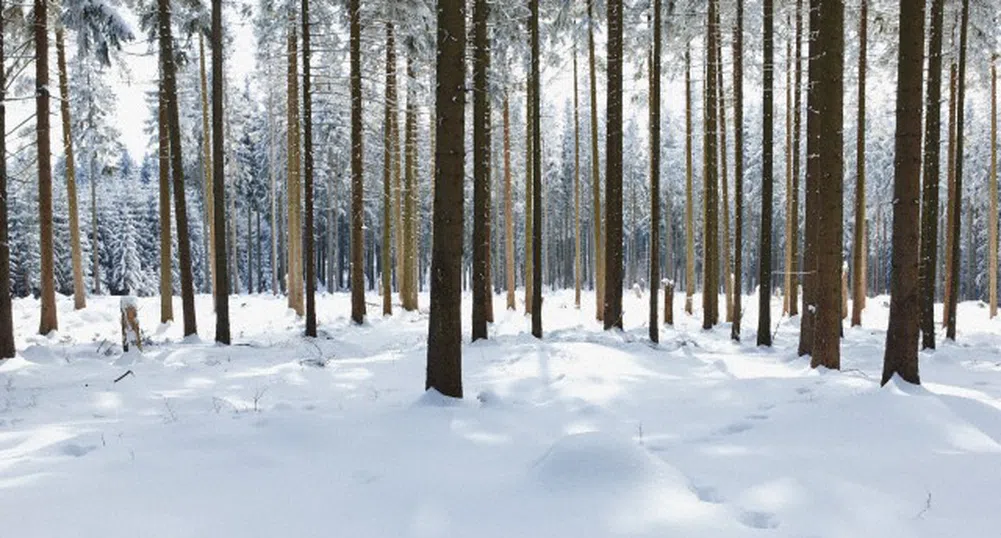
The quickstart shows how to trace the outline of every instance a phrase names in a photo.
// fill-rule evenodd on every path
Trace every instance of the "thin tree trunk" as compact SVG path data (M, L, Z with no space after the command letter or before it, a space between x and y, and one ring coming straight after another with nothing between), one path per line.
M722 234L723 248L722 271L717 271L717 280L723 279L725 310L725 322L732 322L733 316L733 306L731 298L731 259L730 222L727 151L726 132L726 104L722 48L722 29L719 10L717 8L715 26L717 77L717 98L719 125L718 130L720 169L720 182L722 193L721 211L722 215Z
M703 290L703 329L709 330L718 323L719 267L718 204L718 134L717 75L718 63L716 55L718 48L716 44L717 37L715 29L718 6L717 0L709 0L706 27L706 68L705 73L703 149L704 189Z
M597 92L596 65L594 35L594 27L593 0L587 0L588 26L588 44L590 87L590 131L593 213L592 217L593 225L594 263L596 303L596 319L602 321L604 316L605 278L605 256L600 184L600 158L598 146L598 115Z
M97 207L96 198L96 181L95 158L92 153L90 160L90 173L87 180L90 184L91 212L92 238L92 277L94 286L93 293L98 296L101 292L99 256L100 250Z
M953 233L955 227L956 195L955 178L956 166L956 132L958 81L958 67L954 60L950 68L950 90L949 113L949 135L947 151L947 194L945 232L945 265L943 275L944 284L943 305L943 328L948 328L951 309L950 304L953 299L952 289L954 284L953 277L953 264L959 262L953 258L953 244L955 240Z
M416 157L417 147L416 134L417 128L416 95L412 84L407 85L407 99L405 125L405 183L402 193L404 206L403 211L403 231L404 241L403 272L406 292L404 296L403 309L409 311L414 311L418 309L417 297L418 289L416 278L418 261L416 251L417 210L416 205L417 200ZM406 70L408 80L415 80L415 76L413 64L413 49L408 51Z
M211 144L207 79L204 43L203 36L199 32L199 52L202 113L202 133L204 202L208 241L208 252L210 275L210 290L214 293L216 285L216 260L214 254L214 238L215 234L214 211L214 203Z
M533 288L534 269L533 244L534 240L533 231L533 207L534 199L532 194L533 188L533 157L534 153L533 146L535 141L533 137L532 104L532 85L530 81L526 86L526 114L525 171L526 175L525 190L525 267L524 275L525 287L525 308L526 314L530 314L532 310Z
M394 146L393 140L395 136L393 128L393 119L395 111L396 91L396 60L394 26L389 21L386 25L386 58L385 62L386 90L386 97L384 105L383 190L382 271L382 293L383 297L382 312L384 316L392 315L392 281L391 258L393 230L393 218L394 214L392 193ZM395 235L399 236L398 228ZM399 251L399 242L396 247Z
M792 211L792 198L794 194L792 187L792 146L791 142L792 132L792 105L791 76L792 64L791 59L792 53L791 44L787 39L786 56L786 129L785 147L786 161L786 193L785 250L783 280L783 315L789 314L792 268L792 256L791 252L792 246L791 238L795 215Z
M52 209L52 178L49 110L50 110L48 51L48 2L41 0L34 0L34 27L36 96L36 128L39 212L41 260L40 266L41 310L39 333L45 335L58 329L55 290Z
M686 43L685 60L685 90L686 110L685 114L686 134L686 194L685 217L686 260L685 285L686 294L685 305L685 313L693 315L693 298L695 287L694 213L693 184L693 134L692 129L691 62L690 45Z
M447 396L458 398L463 397L461 355L462 351L461 320L461 292L463 233L463 188L465 117L465 3L461 0L438 0L437 56L435 94L436 136L438 143L435 154L433 240L431 278L431 303L428 340L426 389L434 389ZM351 0L356 8L358 0Z
M505 255L507 298L507 310L516 310L515 287L515 261L514 238L513 205L511 162L510 120L509 105L509 96L505 89L503 104L503 157L504 161L505 233Z
M894 178L893 237L890 316L888 326L881 385L885 385L896 374L909 383L920 384L918 371L919 295L918 253L920 210L920 176L922 161L922 144L921 119L925 6L923 2L900 0L899 53L897 93Z
M271 262L271 291L273 295L278 295L280 291L279 277L280 273L279 268L278 240L279 236L279 223L280 217L279 213L276 164L277 156L277 151L275 139L275 125L273 101L273 90L269 88L268 95L268 121L269 153L270 204L270 214Z
M352 179L351 230L351 292L352 298L351 319L356 324L363 324L366 313L365 294L363 217L364 216L363 152L362 143L363 130L362 119L360 22L360 0L349 0L350 24L350 83L351 105L351 175Z
M12 303L10 288L10 248L8 240L8 185L6 159L0 159L0 359L13 358L16 354L13 326ZM6 69L0 69L0 133L6 133L6 94L7 82ZM5 18L0 17L0 66L6 65L5 35ZM0 136L0 155L6 155L6 136ZM6 13L6 4L5 0L0 0L0 13Z
M472 341L488 338L487 327L486 297L490 287L487 277L488 269L489 237L487 228L489 216L488 204L490 193L490 151L489 122L490 116L488 71L489 67L487 54L489 45L487 0L475 0L473 4L473 24L474 40L473 63L473 185L472 276Z
M288 68L287 79L288 94L287 111L288 117L287 182L288 222L287 226L288 240L287 250L288 254L287 274L288 288L288 305L301 317L304 313L302 278L302 230L301 211L302 193L300 161L300 134L297 24L294 10L289 8L287 64Z
M213 245L212 255L214 259L214 303L216 315L215 342L230 345L229 300L229 269L226 255L227 249L225 232L226 226L225 206L224 135L224 112L223 108L225 72L223 68L224 52L223 48L222 5L221 0L213 0L211 18L212 32L211 36L212 56L212 159L213 223L212 229L224 233L213 233L212 241ZM179 166L179 157L174 163Z
M989 185L990 206L989 213L989 266L988 270L989 280L989 292L990 318L992 319L997 316L998 304L998 283L997 279L998 271L998 173L997 150L998 123L997 82L997 53L991 59L991 140L990 145L991 151Z
M859 29L858 100L856 155L856 172L853 245L853 285L851 326L861 326L861 314L864 306L865 284L863 259L865 255L863 249L866 221L865 217L866 205L866 161L866 110L865 106L866 96L867 22L868 0L861 0Z
M574 146L574 224L575 244L574 267L575 293L575 308L580 309L582 281L582 262L581 239L580 208L580 139L579 106L577 44L575 38L573 48L573 96Z
M734 254L734 281L732 286L733 320L731 327L731 338L738 342L740 337L742 310L742 284L743 210L743 74L743 0L737 0L733 48L734 106L734 196L735 201Z
M78 310L86 307L86 292L84 284L82 254L80 242L80 236L76 182L74 151L72 140L68 77L66 63L64 30L61 24L56 24L57 63L60 92L60 105L66 178L72 265L74 297L74 308Z
M530 12L531 84L532 160L532 264L532 335L541 340L543 334L541 313L542 299L541 293L543 285L542 276L543 272L542 261L542 230L543 226L542 213L542 185L540 105L541 98L539 33L538 12L539 8L537 0L529 0Z
M799 316L800 261L799 256L799 193L800 179L802 108L802 6L803 0L797 0L796 5L794 86L793 105L792 164L792 176L791 187L793 192L790 211L793 217L789 240L791 247L791 263L789 285L789 316Z
M309 7L309 0L302 0L302 57L303 67L302 80L304 131L303 148L304 152L305 206L305 255L303 259L305 264L305 278L306 310L305 337L317 337L316 302L315 300L316 274L314 223L314 161L312 131L311 57ZM388 250L388 244L383 246Z
M169 130L167 116L166 100L162 80L159 85L158 130L159 193L160 257L160 323L166 323L173 320L172 244L170 219L171 215Z
M802 267L803 279L803 305L798 353L800 356L812 354L814 346L814 334L816 307L817 260L816 255L818 219L817 214L818 207L819 165L820 120L818 105L819 87L816 82L819 78L821 66L818 61L818 28L821 22L819 15L819 0L809 0L808 9L809 24L808 37L808 54L806 140L806 161L804 251Z
M650 111L650 151L651 185L650 197L651 203L649 286L650 297L649 312L649 336L652 342L659 342L658 297L660 277L660 184L660 129L661 113L660 106L661 38L661 0L653 0L653 42L650 78L651 82Z
M967 44L969 13L969 0L963 0L960 31L960 41L956 109L956 122L955 177L954 186L955 196L952 202L954 206L952 228L953 241L951 245L953 262L951 274L947 276L952 282L950 299L948 304L946 338L955 341L956 337L956 313L958 302L960 267L960 245L961 219L963 188L964 152L965 101Z
M621 330L623 326L622 313L622 270L622 233L623 223L622 206L623 156L622 123L623 5L622 0L607 0L608 43L607 48L607 88L606 137L606 213L607 225L604 274L605 282L604 313L603 321L605 330L616 328Z
M771 239L772 233L773 173L773 45L773 29L774 17L772 0L764 0L764 43L763 94L763 122L762 193L759 268L759 321L757 333L757 346L772 346L770 306L771 293L772 249Z

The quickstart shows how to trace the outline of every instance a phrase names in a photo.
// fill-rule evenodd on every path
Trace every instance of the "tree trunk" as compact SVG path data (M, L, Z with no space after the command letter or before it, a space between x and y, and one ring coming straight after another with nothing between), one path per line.
M821 66L818 60L818 27L821 22L819 15L819 0L809 0L808 15L809 19L808 48L806 151L807 160L806 165L804 241L804 250L802 266L803 282L803 304L798 354L801 356L813 353L816 306L817 261L816 256L818 217L819 158L818 151L821 131L818 105L819 87L816 82L819 78Z
M831 369L840 369L841 301L842 234L843 224L843 145L844 49L843 23L844 19L843 0L820 0L816 41L816 55L811 50L811 57L819 55L816 82L818 120L820 124L818 151L817 227L815 251L816 259L816 308L815 331L811 362L812 367L824 366Z
M580 135L579 112L578 68L577 61L577 45L575 37L573 48L573 96L574 146L574 222L575 244L574 267L575 289L575 308L580 309L582 281L582 265L580 207Z
M418 214L417 210L418 188L416 175L417 141L417 127L416 94L412 84L408 84L407 91L405 151L406 156L405 171L406 177L403 192L404 203L403 212L403 227L404 245L403 270L406 292L403 304L404 310L415 312L418 308L418 287L417 278L418 266L416 236L418 228L417 223ZM415 80L413 61L413 50L408 50L406 70L408 80Z
M734 124L734 197L735 202L734 253L734 281L732 286L733 320L731 327L731 338L736 341L740 339L742 308L742 284L743 212L743 57L743 0L737 0L736 11L736 21L733 44Z
M532 195L533 187L533 145L535 141L533 137L532 104L532 85L529 81L526 85L526 113L525 172L526 176L525 191L525 258L524 265L525 297L524 301L526 314L530 314L532 310L534 266L533 247L534 240L533 231L533 206L534 200Z
M939 155L942 142L942 102L942 31L946 0L931 0L931 33L928 44L928 90L925 106L924 167L921 201L921 258L918 268L921 280L921 349L935 350L935 293L938 247L939 189Z
M229 316L229 270L226 254L227 249L226 240L225 190L224 153L224 114L223 107L224 91L223 87L225 75L223 68L224 52L223 48L222 5L221 0L213 0L211 17L212 31L211 37L212 57L212 161L213 221L213 229L224 233L213 233L212 241L213 245L212 255L214 259L214 303L216 315L216 327L215 342L227 345L231 342Z
M924 2L900 0L899 53L897 95L894 175L893 235L890 317L888 327L881 385L885 385L895 374L906 382L920 384L918 369L919 297L918 253L920 209L920 177L922 162L922 147L921 116L923 82Z
M593 0L587 0L588 26L588 44L590 87L590 131L593 213L592 217L593 227L595 289L596 295L596 319L602 321L604 316L605 290L605 256L600 184L600 158L598 146L598 117L596 63L594 36L594 27Z
M382 267L382 293L383 297L382 312L384 316L392 315L392 248L394 208L393 197L394 144L393 140L396 136L393 127L397 89L396 88L396 61L394 28L392 22L386 22L386 58L385 62L386 90L386 97L384 105L383 192ZM397 249L399 251L399 230L396 226Z
M511 162L510 117L508 93L506 89L504 94L502 119L503 123L503 148L504 170L504 193L505 207L504 211L505 225L505 254L507 301L506 305L508 310L516 310L515 287L515 261L514 238L513 205Z
M86 307L86 292L84 283L81 251L74 153L71 130L71 123L68 78L66 62L64 30L61 24L56 24L57 63L60 92L60 109L61 113L65 170L67 189L68 211L74 296L74 308L78 310Z
M792 186L792 73L792 51L791 38L787 40L786 53L786 97L785 101L786 109L785 117L786 121L785 153L786 157L786 201L785 238L783 284L783 315L788 315L791 303L790 297L792 270L792 228L794 224L795 215L792 211L792 200L794 193Z
M490 152L489 121L490 117L488 71L489 67L487 57L489 42L487 25L488 21L487 0L475 0L473 4L474 47L473 58L473 175L472 286L472 341L488 338L487 325L486 298L490 285L487 280L489 243L487 227L489 217L488 204L490 193Z
M10 290L10 248L8 240L8 185L6 159L0 159L0 359L13 358L16 353L14 338L12 308L12 302ZM6 98L7 78L5 69L0 69L0 133L6 133ZM6 65L5 34L4 19L0 18L0 66ZM0 155L6 155L6 136L0 136ZM6 13L6 4L5 0L0 0L0 13Z
M945 235L945 265L943 275L944 284L943 305L943 328L948 328L951 309L950 304L953 299L952 289L954 284L953 277L953 265L958 262L953 256L953 250L955 221L956 195L955 181L956 163L956 132L958 81L958 67L954 60L950 68L950 90L949 113L949 135L947 151L947 193Z
M166 100L162 80L159 85L158 130L159 195L160 255L160 323L166 323L173 320L172 244L170 219L171 215L170 205L171 201L170 186L170 152Z
M969 0L963 0L960 31L960 42L956 108L956 126L955 173L953 206L952 239L952 272L947 276L951 281L950 296L946 318L946 338L955 341L956 337L956 313L958 302L960 267L960 243L964 161L965 89L968 25L969 15Z
M856 161L855 208L853 238L853 283L851 326L860 326L862 310L864 306L865 284L863 259L865 255L863 248L866 222L865 216L866 206L865 180L866 176L866 149L865 145L866 135L866 110L865 106L866 92L867 25L868 0L861 0L859 27L858 99Z
M351 230L351 294L352 298L351 319L356 324L363 324L366 315L365 292L363 219L364 215L363 141L361 81L360 0L349 0L350 24L350 84L351 106L351 175L352 179Z
M733 316L731 294L731 256L728 175L726 131L726 104L722 48L722 29L719 9L717 8L714 31L716 43L716 54L718 123L719 165L722 200L720 206L722 214L722 270L716 269L717 282L722 279L724 291L725 317L725 322L732 322Z
M623 270L622 244L623 224L623 195L622 186L623 178L622 101L623 5L622 0L607 0L608 43L607 48L607 101L606 124L606 216L607 222L604 276L605 280L604 315L603 320L605 330L616 328L621 330L623 326L622 314Z
M34 0L34 35L36 67L36 126L38 185L41 261L40 265L41 311L39 333L45 335L58 329L55 290L52 211L52 180L49 112L50 108L48 53L48 2L41 0Z
M685 312L690 315L694 314L693 307L693 299L695 288L695 283L694 216L693 181L693 141L692 118L692 99L691 62L690 45L686 43L685 60L685 90L686 110L685 114L686 134L686 194L685 217L686 260L685 285L686 294L685 305Z
M803 0L797 0L796 5L794 87L793 106L792 165L792 178L791 185L793 193L790 210L793 216L790 238L791 248L791 266L789 284L789 316L799 316L800 263L799 252L799 205L801 145L802 105L802 93L801 89L802 73L802 6Z
M651 204L650 229L649 297L649 336L652 342L659 343L658 295L660 276L660 224L661 220L660 209L660 152L661 144L660 129L661 113L660 106L661 38L661 0L653 0L653 40L650 82L651 91L650 102L650 151L651 183L650 200Z
M542 229L543 225L542 214L542 186L540 106L540 62L538 12L538 0L530 0L530 28L531 72L530 77L532 88L531 92L532 154L532 218L532 300L531 304L532 320L532 334L537 338L542 338L542 323L541 312L542 298L541 293L543 285L542 276Z
M288 305L301 317L304 313L302 278L302 232L301 209L302 193L300 161L300 134L297 24L294 9L289 8L287 64L288 68L287 77L288 96L287 111L288 116L287 183L288 222L287 226L288 240L287 250L288 258L287 277L288 285Z
M463 198L465 115L465 3L461 0L438 0L437 21L437 57L435 95L436 137L438 146L435 153L433 236L431 279L431 303L428 340L426 389L434 389L447 396L458 398L463 396L461 370L461 291L463 235Z
M991 151L989 185L990 206L989 213L989 265L988 269L989 283L989 292L990 318L992 319L997 316L998 304L998 284L997 280L998 268L998 190L997 133L998 129L997 90L997 72L996 67L997 53L991 59L991 138L990 147Z
M304 128L303 135L305 194L305 255L303 259L305 266L306 319L305 326L305 337L317 337L316 300L315 302L316 272L314 227L314 161L312 133L311 57L309 9L309 0L302 0L302 58L303 66L302 81Z
M703 260L703 329L711 329L718 321L719 258L718 237L718 151L717 142L718 133L716 71L718 69L715 25L718 6L717 0L709 0L706 24L706 61L703 118L704 221Z
M207 228L206 232L208 244L209 272L210 290L214 293L216 285L216 260L214 254L214 238L215 234L214 211L214 203L211 143L209 112L209 99L207 85L207 78L203 37L200 32L199 39L200 78L202 109L202 128L203 174L205 217Z
M771 293L772 249L771 239L772 233L773 173L773 80L774 76L773 51L773 25L774 21L773 0L764 0L764 57L763 80L763 124L762 191L759 268L759 321L757 333L757 346L772 346L770 306Z

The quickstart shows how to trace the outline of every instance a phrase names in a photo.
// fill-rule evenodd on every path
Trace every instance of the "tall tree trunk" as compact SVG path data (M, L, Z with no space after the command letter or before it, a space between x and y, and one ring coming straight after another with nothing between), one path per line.
M796 215L792 211L792 199L795 194L792 188L792 62L791 38L788 38L786 49L786 112L785 116L786 122L785 152L786 158L786 201L785 208L786 212L785 229L785 250L783 280L783 315L788 315L790 308L790 297L792 270L792 229L795 224Z
M596 63L594 36L594 25L593 0L587 0L589 72L590 82L590 133L593 212L592 216L593 226L595 290L596 294L596 317L599 321L603 321L605 297L605 256L600 184L600 158L598 146L598 117Z
M60 105L67 190L69 229L70 234L74 297L74 308L78 310L86 307L86 292L84 284L82 254L80 242L80 236L76 182L74 151L72 140L68 77L66 63L64 30L62 25L57 22L56 29L57 63L60 92Z
M317 337L317 326L315 292L316 284L316 271L314 225L314 161L312 133L311 57L309 9L309 0L302 0L302 60L303 64L302 83L304 127L303 135L305 194L305 254L304 258L305 268L306 320L304 334L308 337ZM383 246L388 249L388 245Z
M607 0L608 41L607 46L607 79L606 146L606 241L604 274L605 280L604 315L604 326L606 330L613 328L622 329L623 261L622 257L623 199L622 183L623 179L622 101L623 5L622 0Z
M998 284L997 280L998 266L998 188L997 133L998 129L997 76L996 64L997 60L997 53L991 59L991 125L989 194L990 198L989 221L989 265L988 269L989 283L989 292L990 318L992 319L997 316L998 304Z
M922 349L935 349L934 307L936 292L936 277L938 245L938 233L941 127L941 102L943 22L945 0L932 0L930 19L930 36L928 48L928 89L926 94L921 224L921 238L919 271L921 280L920 303Z
M170 165L169 127L167 117L166 97L161 79L158 94L158 137L159 189L160 261L160 322L164 323L173 320L173 290L171 221Z
M773 49L773 25L774 21L773 0L764 0L764 57L763 80L763 120L762 195L760 237L759 272L759 321L757 333L757 346L772 346L770 306L771 293L772 249L771 239L772 235L773 173L773 80L774 76Z
M513 204L511 165L510 122L509 99L507 91L505 90L503 102L503 111L502 115L503 129L504 190L505 207L504 211L505 225L505 262L506 268L507 310L516 310L515 287L515 262L514 239Z
M965 93L965 88L969 10L969 0L963 0L960 31L960 39L956 109L956 123L955 176L954 187L955 195L952 201L953 206L952 239L952 272L947 276L951 281L950 296L946 318L946 338L955 341L956 337L956 313L958 301L960 270L960 243L963 184L964 159Z
M526 112L525 173L526 177L525 188L525 255L524 265L525 297L524 301L526 314L530 314L532 310L534 268L533 245L534 240L533 231L533 206L534 200L532 195L533 185L533 145L535 141L533 137L532 104L532 85L529 81L526 85Z
M868 0L861 0L859 27L858 102L856 152L856 173L853 242L853 285L851 326L860 326L865 292L864 261L865 253L863 249L866 223L865 213L866 209L866 161L866 110L865 106L866 96L867 23Z
M0 359L13 358L16 353L14 338L12 308L12 302L10 290L10 248L8 240L8 185L6 159L0 159ZM0 133L6 133L6 98L7 78L5 69L0 69ZM6 65L5 34L5 19L0 16L0 66ZM6 155L6 136L0 136L0 155ZM0 13L5 13L6 4L5 0L0 0Z
M729 204L728 173L726 131L726 104L722 48L722 28L720 18L720 10L717 8L714 26L714 32L716 43L715 57L716 55L718 125L719 183L721 187L722 200L719 206L722 214L722 270L716 269L717 281L723 280L725 312L725 322L732 322L731 277L730 216Z
M438 146L435 153L434 199L429 333L428 340L426 389L434 389L447 396L458 398L463 397L462 382L461 292L463 235L463 187L465 120L465 2L461 0L437 0L437 56L435 94L436 137Z
M403 272L406 291L403 304L404 311L416 311L418 307L418 287L417 278L418 266L416 236L418 229L417 222L418 214L417 207L418 193L416 161L417 155L417 127L416 94L413 84L408 83L405 128L405 183L402 193L403 199L403 233L404 241ZM413 61L414 53L412 47L408 47L406 71L408 81L415 80Z
M530 14L531 82L532 164L532 272L532 334L537 338L542 338L542 319L541 314L542 298L541 293L543 285L542 276L542 229L543 225L542 214L542 186L540 106L540 59L538 15L538 0L529 0Z
M582 270L582 264L580 210L580 134L579 109L577 43L575 37L573 48L573 95L574 147L574 224L575 244L574 267L575 289L575 308L580 309L582 281L583 277Z
M304 313L302 278L302 230L301 211L302 193L300 161L300 127L299 104L298 59L298 22L295 16L295 10L289 7L287 55L287 94L288 134L287 165L288 243L287 247L288 257L287 277L288 285L288 305L301 317Z
M685 114L686 134L686 184L685 227L686 257L685 288L686 292L685 311L688 315L693 315L693 298L696 285L695 268L694 229L693 169L692 93L690 44L686 43L685 60L685 94L686 110Z
M386 22L386 58L385 62L386 90L386 97L384 105L383 192L382 267L381 279L383 300L382 309L383 316L392 315L392 263L391 259L393 230L393 218L395 213L393 205L393 160L395 156L393 139L397 136L393 128L393 120L395 112L396 92L396 60L394 27L392 22ZM397 245L399 251L399 230L396 228Z
M199 53L202 114L202 127L203 175L205 218L207 226L208 246L208 252L210 275L210 288L214 294L216 284L216 260L214 254L214 238L215 234L214 211L214 203L211 143L209 112L209 99L207 85L207 78L203 35L199 32Z
M363 150L362 146L363 128L362 122L360 16L360 0L349 0L350 24L350 83L351 105L351 175L352 179L351 230L351 292L352 300L351 317L354 323L363 324L366 313L365 294L363 221L364 217Z
M707 37L706 41L705 104L703 109L704 119L703 141L704 199L703 284L703 329L711 329L718 321L719 274L718 199L718 135L717 100L718 96L716 71L719 67L716 55L717 50L715 29L718 6L717 0L709 0L706 27Z
M96 182L97 176L94 156L91 154L90 163L90 173L87 180L90 184L91 214L92 240L91 238L93 292L96 296L101 293L100 267L99 260L100 251L98 219L96 196Z
M280 291L279 277L280 273L279 268L278 241L279 235L279 221L281 217L279 213L276 166L277 152L275 137L275 125L273 99L273 90L269 86L268 97L268 128L269 160L268 164L270 185L270 227L269 231L271 248L271 291L273 295L278 295Z
M793 217L789 240L791 247L791 264L789 284L789 316L799 316L800 265L799 250L799 204L801 147L802 105L802 8L803 0L797 0L795 14L796 19L795 30L795 51L793 111L792 158L792 177L791 186L793 194L791 198L791 206L790 210Z
M734 124L734 198L735 202L734 253L734 280L732 288L733 320L731 327L731 338L738 342L740 338L742 308L741 301L743 230L743 64L742 60L743 50L743 0L736 0L736 19L733 43Z
M840 369L841 303L842 287L841 283L843 211L843 154L844 40L843 28L844 14L843 0L820 0L816 41L819 58L816 82L818 118L821 122L818 149L817 229L815 250L816 258L816 307L815 332L811 363L813 367L824 366L831 369Z
M804 249L802 266L803 286L803 305L798 353L800 356L812 354L814 346L816 307L817 260L816 256L818 219L819 157L820 128L818 80L821 68L818 44L819 26L821 22L819 15L820 0L809 0L808 9L808 52L806 140L806 158Z
M212 57L212 161L213 221L213 230L224 233L213 233L212 241L213 245L212 255L214 259L214 303L216 315L215 342L227 345L231 342L229 316L229 270L226 254L227 250L225 228L226 230L225 202L224 141L224 115L223 106L225 73L223 69L224 52L223 47L222 8L221 0L213 0L211 18L212 32L211 37ZM178 158L175 162L179 167Z
M945 234L945 254L943 278L944 282L943 305L943 328L947 328L949 324L950 303L953 299L952 289L953 285L953 264L959 262L953 258L953 244L954 240L953 229L955 225L955 206L956 191L955 184L957 99L958 93L958 66L954 60L950 67L950 93L948 126L949 132L947 151L947 192Z
M488 204L490 193L490 154L489 121L490 117L487 56L489 41L487 25L489 18L487 0L475 0L473 4L473 24L474 40L473 63L473 173L472 288L472 341L488 338L487 327L486 298L490 285L487 280L489 243L487 227L489 217Z
M653 0L653 41L650 80L650 159L651 189L650 193L651 209L650 223L649 302L649 336L652 342L659 342L658 298L660 285L660 224L661 220L660 209L660 150L661 146L660 127L661 115L660 104L661 40L661 0Z
M41 0L34 0L34 34L36 74L36 128L39 218L40 225L41 271L40 277L41 297L41 311L39 333L45 335L58 329L55 289L52 212L52 182L49 110L50 110L48 51L48 2Z
M918 255L920 208L920 177L922 161L922 124L923 56L925 3L909 0L900 0L899 44L894 174L893 236L890 312L881 385L885 385L895 374L906 382L920 384L918 371L919 295ZM860 73L865 69L860 65Z

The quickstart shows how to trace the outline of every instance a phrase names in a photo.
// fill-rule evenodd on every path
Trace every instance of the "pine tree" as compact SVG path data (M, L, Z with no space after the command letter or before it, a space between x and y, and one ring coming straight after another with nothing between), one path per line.
M661 31L661 0L653 0L653 41L650 79L651 83L650 108L650 173L651 181L650 200L651 204L650 231L650 269L649 278L650 294L649 317L649 336L652 342L659 342L658 300L660 276L660 239L659 235L660 219L660 128L661 118L660 113Z
M606 157L606 230L604 278L605 288L603 321L605 330L615 328L622 329L623 258L622 251L623 219L623 186L622 101L623 25L623 0L607 0L608 43L607 48L607 68Z
M696 285L695 278L694 217L693 182L693 165L692 98L691 62L690 45L686 42L685 61L685 78L686 110L685 114L686 136L685 148L686 156L686 179L685 188L686 192L685 211L686 270L685 287L686 291L685 310L688 315L693 315L693 298Z
M595 29L594 0L587 0L589 73L590 83L590 142L591 150L590 154L592 178L592 189L593 205L592 209L594 258L595 289L596 295L596 318L600 321L604 320L605 288L605 236L603 232L603 220L601 203L599 150L598 149L598 116L596 62L594 34Z
M489 14L487 0L475 0L473 4L473 31L474 35L473 70L473 212L472 251L473 258L472 277L473 296L472 321L472 340L487 339L487 326L486 297L489 292L490 284L487 278L489 245L490 240L487 228L489 213L488 207L490 192L490 154L489 125L490 115L488 77L488 55L489 40L487 27Z
M737 0L736 9L736 19L733 44L734 126L734 196L735 200L734 257L733 314L733 322L731 328L731 338L736 341L740 339L742 308L742 284L743 216L743 61L743 0Z
M428 340L426 389L434 389L447 396L458 398L463 397L461 353L461 263L463 244L463 187L465 120L465 2L461 0L437 0L437 56L435 94L436 139L434 189L433 237L431 277L431 303Z
M790 230L791 258L792 265L789 283L789 316L799 316L800 266L799 247L799 207L801 146L802 108L802 57L802 8L803 0L796 0L795 49L793 112L792 156L792 177L791 186L793 193L790 210L793 217L793 223Z
M365 278L364 273L364 238L363 233L364 201L362 129L361 62L360 0L349 0L350 24L350 83L351 105L351 179L351 294L352 298L351 319L356 324L363 324L366 313L366 307L364 293Z
M935 349L934 305L936 284L939 189L940 173L941 117L942 51L944 8L945 0L931 0L930 35L928 49L928 88L926 96L925 113L924 152L921 218L921 246L919 271L921 280L920 302L922 349Z
M212 141L210 132L209 103L208 87L203 34L199 33L199 73L202 107L202 123L203 181L205 216L208 244L207 253L209 260L209 276L210 290L215 293L217 273L216 262L214 254L215 233L214 212L214 193L212 151Z
M853 263L852 267L853 279L851 326L861 326L861 315L864 304L865 289L864 264L865 252L863 248L866 222L865 214L866 206L866 165L865 161L866 119L866 64L867 50L868 0L861 0L860 9L859 32L858 97L857 131L856 150L857 157L856 162L855 207L853 238Z
M304 130L303 129L305 212L305 254L304 258L305 270L306 315L305 332L306 337L317 337L316 303L315 299L316 275L314 229L314 163L312 129L311 56L310 38L309 0L302 0L302 30L303 34L302 55L303 68L302 79Z
M531 191L532 201L531 219L532 223L532 300L531 304L532 326L532 334L537 338L542 338L542 320L541 316L542 294L542 225L542 161L540 109L541 92L540 75L539 26L539 0L529 0L530 14L530 37L531 59L530 74L531 94L532 152L532 187Z
M7 166L6 158L0 160L0 359L13 358L16 353L14 340L11 289L11 249L8 230L8 217L10 202L8 187ZM6 69L0 69L0 133L6 133L6 100L7 77ZM6 37L5 17L0 17L0 66L6 65L5 35ZM7 155L6 136L0 136L0 155ZM6 1L0 0L0 13L6 13Z
M65 172L67 188L68 214L73 275L74 309L81 309L86 307L86 295L84 283L82 253L80 242L80 237L76 182L76 171L71 130L70 101L67 97L69 93L69 87L66 63L65 40L65 31L61 23L57 23L56 28L57 63L60 93L60 111L63 127L63 144L65 164Z
M959 298L960 258L960 242L964 165L966 69L969 16L969 0L963 0L961 13L957 92L956 96L955 163L954 196L951 201L953 208L953 219L950 232L952 237L951 248L952 265L951 270L946 276L951 282L950 294L946 314L946 338L956 341L956 311Z
M45 335L58 329L55 293L52 211L52 179L49 118L50 102L48 83L49 78L48 55L48 2L41 0L34 0L34 26L36 101L36 132L40 237L41 267L40 271L41 311L39 333Z
M384 105L383 176L383 190L382 271L382 290L383 300L382 311L384 316L392 315L391 245L393 230L393 197L394 139L396 135L393 128L396 96L396 69L395 36L393 22L386 22L386 55L385 64L386 96ZM399 235L398 224L395 232ZM397 251L400 243L397 239Z
M774 76L773 51L773 25L774 21L773 0L764 0L764 54L763 87L762 189L759 266L759 320L757 332L757 346L772 346L772 340L770 311L772 258L771 237L772 233L773 159L773 80Z
M502 108L503 140L504 186L505 249L506 283L507 294L506 299L506 309L511 310L516 310L515 283L515 252L514 248L515 238L513 212L513 200L511 162L510 108L508 91L505 89Z
M923 2L900 0L899 51L896 117L893 222L893 239L890 314L881 384L885 385L895 374L910 383L919 384L918 366L919 298L918 255L920 207L921 136L921 115L923 76L923 50L925 7Z
M159 216L159 239L160 261L159 289L160 295L160 320L162 324L173 320L173 291L172 252L170 175L170 160L169 129L167 115L166 97L161 75L158 94L158 119L157 123L158 141ZM92 182L97 178L89 178Z
M287 137L287 226L288 233L287 268L288 305L300 316L304 315L302 271L303 267L301 205L302 201L300 131L298 61L298 22L295 16L295 10L290 7L288 15L287 56L287 112L288 116ZM359 272L362 264L359 262ZM357 16L353 10L352 15Z
M997 54L991 58L991 93L990 97L991 105L991 113L990 126L991 136L990 147L989 198L988 241L989 249L988 253L989 265L988 269L990 318L996 317L998 308L998 284L997 280L998 266L998 189L997 134L998 128L997 65Z

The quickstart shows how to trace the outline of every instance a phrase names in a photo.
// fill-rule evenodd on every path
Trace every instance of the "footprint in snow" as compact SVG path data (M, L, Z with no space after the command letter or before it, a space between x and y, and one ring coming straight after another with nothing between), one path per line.
M739 520L746 526L756 529L774 529L779 527L779 521L776 515L768 512L758 511L744 511L739 515Z
M747 422L738 422L726 426L717 432L719 436L720 435L726 436L729 435L733 435L748 431L748 430L752 429L753 425Z
M87 445L85 446L74 443L67 443L61 447L61 452L65 455L75 457L81 457L97 449L96 445Z
M690 488L700 501L708 503L717 504L723 503L724 499L715 487L709 486L701 486L693 484Z

